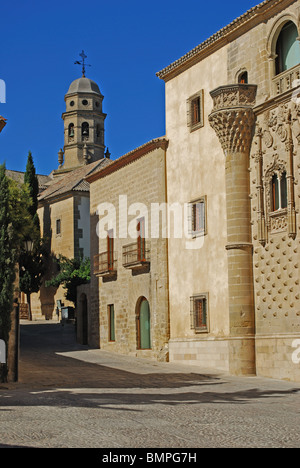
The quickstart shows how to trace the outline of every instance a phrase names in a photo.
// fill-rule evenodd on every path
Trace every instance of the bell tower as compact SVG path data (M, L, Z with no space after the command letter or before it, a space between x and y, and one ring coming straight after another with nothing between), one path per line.
M104 142L104 124L106 115L102 110L102 104L104 97L101 93L97 84L93 81L85 77L85 65L83 59L83 76L72 82L66 95L65 94L66 111L61 115L64 122L64 150L61 149L58 154L59 167L55 174L59 174L70 171L82 166L104 158L105 145Z

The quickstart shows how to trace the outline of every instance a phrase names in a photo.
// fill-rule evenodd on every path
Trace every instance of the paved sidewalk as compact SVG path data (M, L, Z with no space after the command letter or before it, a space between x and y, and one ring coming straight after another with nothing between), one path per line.
M161 363L130 357L117 355L100 350L90 350L86 347L76 344L73 325L62 326L54 322L28 322L21 325L20 383L0 386L0 447L82 447L105 448L180 448L227 447L300 447L300 384L252 377L238 378L193 367L188 367L167 363Z

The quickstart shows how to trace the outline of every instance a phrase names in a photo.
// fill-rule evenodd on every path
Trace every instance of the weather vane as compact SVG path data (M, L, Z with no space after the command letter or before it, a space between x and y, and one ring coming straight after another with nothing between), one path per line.
M85 68L88 66L92 66L90 65L85 63L85 59L87 58L87 54L86 56L83 49L80 55L79 53L79 56L83 59L80 61L75 61L74 64L81 65L82 67L82 76L85 77L85 70L86 72Z

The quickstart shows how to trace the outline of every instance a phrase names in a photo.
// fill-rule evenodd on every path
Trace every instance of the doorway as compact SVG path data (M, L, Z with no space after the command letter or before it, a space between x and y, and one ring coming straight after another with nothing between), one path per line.
M149 303L147 299L143 297L143 298L139 299L138 303L137 312L137 343L138 349L151 349L151 324L150 307Z

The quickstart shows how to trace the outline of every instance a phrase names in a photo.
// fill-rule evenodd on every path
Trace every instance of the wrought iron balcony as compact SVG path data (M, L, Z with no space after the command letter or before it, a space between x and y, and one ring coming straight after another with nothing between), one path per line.
M150 248L148 243L143 240L123 246L123 267L134 270L137 269L146 268L150 266Z
M103 252L94 256L94 274L99 277L115 276L117 273L117 255L114 251L113 255L109 252Z

